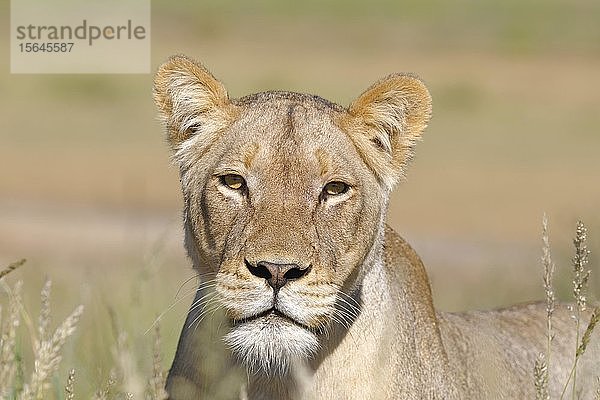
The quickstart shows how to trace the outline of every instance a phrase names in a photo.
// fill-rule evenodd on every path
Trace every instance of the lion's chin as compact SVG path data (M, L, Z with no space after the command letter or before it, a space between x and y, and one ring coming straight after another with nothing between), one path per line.
M318 339L316 334L289 319L273 313L269 313L234 325L231 330L224 338L225 343L229 346L233 353L245 366L252 373L260 373L272 376L278 376L287 374L293 366L315 354L319 347Z

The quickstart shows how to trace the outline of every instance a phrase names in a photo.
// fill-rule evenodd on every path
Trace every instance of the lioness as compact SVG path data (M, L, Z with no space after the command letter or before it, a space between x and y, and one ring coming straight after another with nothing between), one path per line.
M200 64L184 56L174 56L160 67L154 79L154 97L180 172L184 203L185 245L201 282L183 330L166 388L172 400L212 398L205 388L225 378L206 370L205 346L227 345L232 367L242 366L246 374L248 399L534 399L533 368L535 357L545 349L545 306L535 304L488 312L446 313L434 310L428 279L421 260L411 247L384 223L389 196L395 184L402 178L431 113L431 97L423 82L413 75L393 74L375 83L346 108L312 95L287 92L266 92L230 100L224 86ZM571 370L575 328L565 307L559 307L554 316L555 337L549 386L553 393L559 393ZM578 377L582 399L591 394L594 373L600 374L598 338L592 338L591 347L579 362ZM198 325L206 324L205 318L218 308L227 318L209 333ZM208 345L200 344L200 334L208 335ZM213 334L223 328L223 336Z

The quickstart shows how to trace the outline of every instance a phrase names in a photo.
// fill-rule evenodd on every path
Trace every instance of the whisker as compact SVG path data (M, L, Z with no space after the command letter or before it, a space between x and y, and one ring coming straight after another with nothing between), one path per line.
M187 284L194 279L197 279L200 283L200 285L205 282L209 282L214 280L215 273L213 272L209 272L205 273L196 273L192 276L186 279L180 286L176 293L176 299L183 288ZM213 278L207 281L202 280L206 277L210 277Z
M192 294L197 291L196 289L194 290L188 291L185 295L178 298L176 296L174 301L163 311L156 317L150 326L144 333L144 335L147 335L165 315L169 312L177 305L191 294Z
M215 304L217 305L212 305L211 307L206 309L196 317L188 327L188 329L194 326L194 324L196 325L194 328L194 332L208 314L214 315L215 312L220 309L223 308L223 305L219 303Z
M203 281L205 282L200 282L196 290L201 290L205 288L211 287L217 285L218 283L216 279L211 279L213 280Z
M336 299L339 305L343 305L347 310L351 310L356 313L358 313L360 312L360 308L349 302L342 297L341 296L337 296Z
M346 317L342 317L343 314L336 316L335 311L334 313L331 317L331 319L341 325L346 331L349 336L356 346L360 345L358 341L352 332L350 328L351 328L351 322L347 322L347 315ZM343 318L344 323L339 319Z
M332 321L336 322L337 323L343 327L347 329L348 329L348 327L345 321L335 314L332 314L330 317Z
M191 281L196 278L200 278L198 274L194 274L194 275L184 281L179 287L175 295L176 300L177 299L181 291L184 287L185 285Z
M344 301L347 304L355 308L360 309L361 305L355 298L347 294L340 289L336 289L336 293L340 295L340 300Z
M353 324L356 319L356 314L353 313L343 308L341 308L336 310L336 311L340 317L344 319L346 322L348 326L348 328Z
M218 295L217 292L212 292L207 294L206 294L201 297L193 302L188 311L189 314L197 309L204 303L208 304Z
M198 314L192 321L192 322L189 323L188 328L189 329L197 322L199 323L204 316L208 313L210 309L216 305L210 305L209 307L210 301L206 303L207 304L206 308L205 308L200 312Z
M215 291L211 291L211 292L203 295L202 297L195 301L190 309L189 313L195 312L198 308L202 308L198 314L190 324L189 327L192 327L195 323L197 327L206 316L208 314L224 306L220 299L219 293Z

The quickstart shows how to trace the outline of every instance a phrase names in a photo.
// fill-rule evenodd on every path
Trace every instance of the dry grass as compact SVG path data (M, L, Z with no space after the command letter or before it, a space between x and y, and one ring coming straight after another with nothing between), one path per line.
M74 400L75 398L74 386L75 380L75 370L71 369L69 372L66 385L65 386L65 399L68 400Z
M587 229L581 220L577 224L574 242L575 254L573 261L573 296L575 303L571 308L576 328L576 337L572 368L558 399L564 399L569 387L571 388L571 400L577 399L576 385L577 379L577 368L580 357L584 354L589 344L593 332L600 320L600 307L595 307L583 335L580 338L580 327L583 322L582 314L587 308L587 292L591 270L587 268L590 252L587 247ZM546 296L547 344L546 352L539 355L534 364L534 383L536 391L536 400L549 400L553 397L548 388L549 372L551 367L552 343L554 336L552 328L552 318L554 310L555 300L553 285L553 278L555 266L551 258L548 231L548 221L544 214L542 234L543 247L542 254L542 262L544 270L543 283ZM596 392L596 398L599 394L600 387Z
M555 266L551 256L549 238L547 217L544 213L542 224L542 248L543 280L543 285L545 293L546 305L547 341L546 353L541 353L536 360L534 366L534 382L536 390L536 400L550 400L548 388L548 366L551 360L551 346L554 336L552 328L552 319L555 308L555 295L553 285Z
M76 326L83 311L83 307L79 306L60 324L54 332L49 331L51 319L50 297L51 289L51 282L47 281L41 292L41 309L36 332L32 327L31 319L23 306L21 293L22 283L18 281L12 289L2 281L3 286L9 296L9 315L6 322L0 321L1 334L0 351L0 396L7 399L12 398L23 400L45 399L44 393L50 388L50 380L58 370L62 357L63 348L68 338L74 333ZM17 330L21 324L22 315L25 320L30 332L34 356L33 367L28 380L23 380L19 372L22 367L17 348ZM12 264L2 272L1 276L5 276L24 262Z
M7 275L18 268L26 262L25 258L20 260L12 263L7 267L4 269L0 271L0 280L5 276Z
M16 352L16 347L17 331L20 324L19 307L21 299L21 291L22 285L19 281L10 293L10 299L8 309L8 317L6 320L2 319L0 307L0 397L7 398L13 394L15 384L14 381L17 374L18 362L15 356Z
M18 281L12 288L2 279L25 262L21 261L13 264L0 271L0 283L9 296L7 320L2 319L2 306L0 306L0 400L42 400L47 399L55 384L65 345L67 341L74 333L83 311L83 306L78 306L52 333L50 329L52 313L51 306L51 281L47 280L41 291L41 307L37 324L33 324L31 316L25 308L22 297L22 282ZM164 389L165 381L160 352L160 332L157 325L155 332L152 375L148 380L139 372L125 333L120 330L113 351L115 366L104 388L97 391L91 398L98 400L129 399L162 400L168 398ZM30 335L33 354L33 364L28 379L23 378L23 367L20 355L18 331L23 319ZM64 399L74 400L85 396L76 396L75 391L76 376L75 369L70 369L64 387Z

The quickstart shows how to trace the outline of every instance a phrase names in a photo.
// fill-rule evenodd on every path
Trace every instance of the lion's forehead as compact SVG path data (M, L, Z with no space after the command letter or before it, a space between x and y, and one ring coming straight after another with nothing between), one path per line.
M265 92L261 92L248 95L242 98L233 100L233 104L244 107L250 107L258 105L271 104L281 104L287 102L291 102L300 103L324 111L344 112L344 108L339 105L316 95L286 91L269 91Z
M338 110L321 106L318 102L311 101L303 102L295 98L279 98L275 100L254 103L242 107L238 117L232 124L222 139L226 144L225 157L220 159L222 163L233 162L242 163L247 169L252 166L275 173L296 174L300 172L300 176L341 172L336 170L354 171L366 167L359 162L361 159L348 135L336 124Z

